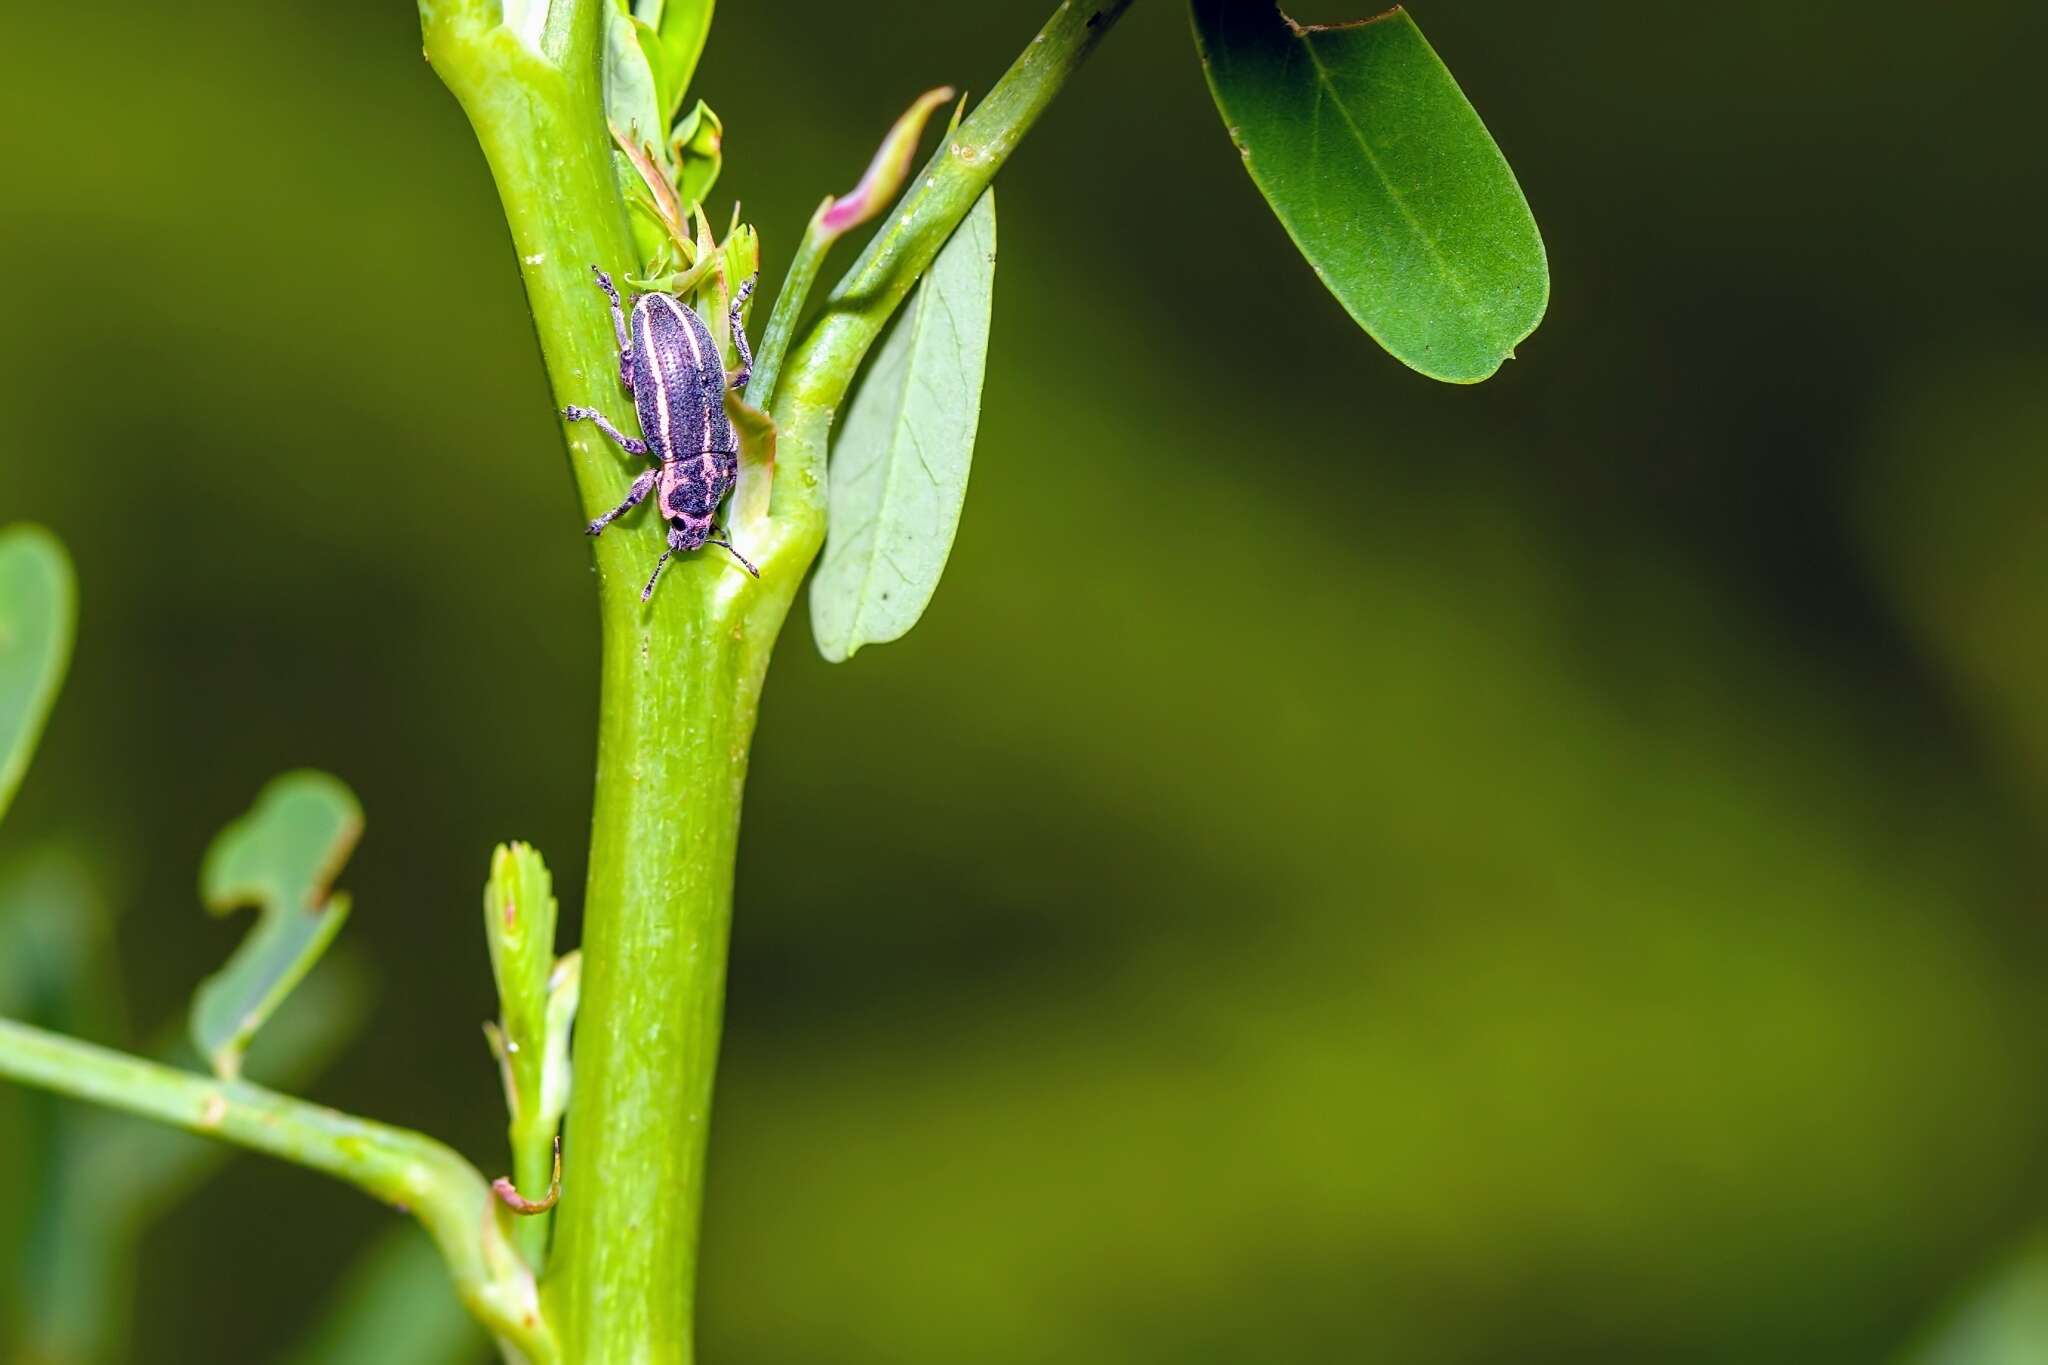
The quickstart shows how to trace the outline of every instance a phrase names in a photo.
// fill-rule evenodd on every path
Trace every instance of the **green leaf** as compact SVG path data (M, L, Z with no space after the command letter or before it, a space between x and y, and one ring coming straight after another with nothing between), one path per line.
M525 843L515 843L495 848L483 906L487 941L500 1003L500 1021L493 1042L505 1073L507 1101L516 1123L522 1110L537 1106L545 1058L549 981L554 968L557 909L550 875L540 854Z
M643 44L651 38L660 52L649 51L650 64L656 73L662 108L668 120L675 119L706 44L713 16L714 0L636 0L634 15L648 31Z
M219 1076L235 1077L252 1036L336 936L350 908L347 895L328 891L362 832L362 814L354 795L337 778L307 769L275 778L259 795L252 809L221 832L207 853L201 876L202 897L211 913L222 915L249 904L258 908L258 921L223 969L202 983L194 999L191 1028L195 1045Z
M919 619L935 591L953 542L966 489L979 409L989 326L996 239L995 196L985 191L944 246L876 354L848 408L832 460L828 538L809 595L814 633L824 658L839 663L867 644L900 639Z
M1550 293L1545 253L1534 219L1509 166L1460 88L1404 10L1396 8L1372 19L1336 26L1298 25L1264 0L1192 0L1195 35L1213 96L1253 179L1317 274L1358 323L1395 357L1433 379L1469 384L1491 376L1541 320Z
M665 164L668 120L663 117L656 77L647 50L650 40L641 38L648 27L632 15L625 0L614 0L608 12L604 61L604 89L606 114L611 126L632 138L638 145L651 146Z
M0 531L0 817L4 815L24 775L50 709L61 686L71 650L76 591L68 559L56 538L38 526L19 524Z
M668 169L668 119L662 118L662 99L646 49L657 44L650 31L627 7L627 0L613 0L604 25L604 114L610 125L643 147L652 147L656 158Z
M581 977L581 950L573 950L559 959L549 977L544 1025L545 1043L539 1093L538 1124L551 1134L557 1129L565 1113L570 1091L572 1058L570 1046L575 1019L580 1005Z
M722 168L723 122L701 99L675 127L671 147L679 172L677 182L678 196L686 216L706 200Z
M625 0L613 0L607 8L603 76L606 116L615 138L631 143L635 156L648 159L647 175L658 177L663 198L673 193L675 173L651 50L659 51L659 44L648 25L633 15ZM642 205L646 211L630 215L630 226L640 261L649 262L669 249L669 233L643 173L626 158L615 154L612 159L618 189L628 202Z

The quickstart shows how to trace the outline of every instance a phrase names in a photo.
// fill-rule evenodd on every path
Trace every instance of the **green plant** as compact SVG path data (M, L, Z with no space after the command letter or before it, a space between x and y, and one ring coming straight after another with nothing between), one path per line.
M726 399L743 446L727 531L760 570L755 580L720 556L683 557L646 602L641 587L661 548L659 518L630 515L594 546L603 634L598 772L581 948L557 956L553 886L539 854L516 844L495 855L482 907L501 1012L489 1033L508 1099L512 1175L497 1182L432 1138L322 1109L242 1080L242 1055L339 930L349 903L333 886L362 822L352 794L321 773L281 777L216 842L202 870L202 896L217 913L254 904L258 922L232 960L195 997L191 1031L209 1076L19 1023L0 1022L0 1073L272 1153L345 1179L416 1216L442 1252L460 1298L511 1359L578 1362L690 1360L696 1248L742 785L761 691L776 637L814 560L813 624L830 659L906 633L936 590L965 495L988 341L996 230L992 179L1130 0L1067 1L971 112L963 99L926 164L910 170L925 127L953 92L929 91L892 128L854 190L822 201L791 254L746 392ZM728 303L763 255L757 231L736 218L718 235L705 205L723 164L723 122L702 102L683 108L712 20L706 0L420 0L427 58L467 112L499 188L557 405L616 409L617 349L591 267L689 301L729 356ZM1217 102L1257 184L1338 300L1397 357L1433 378L1483 380L1538 322L1548 293L1542 246L1513 176L1464 98L1404 12L1338 28L1302 27L1266 5L1197 0L1193 27ZM60 552L40 533L14 532L0 564L0 801L18 778L64 666L72 604ZM564 430L585 518L614 507L632 471L587 425ZM836 240L880 218L860 255L814 309L808 299Z

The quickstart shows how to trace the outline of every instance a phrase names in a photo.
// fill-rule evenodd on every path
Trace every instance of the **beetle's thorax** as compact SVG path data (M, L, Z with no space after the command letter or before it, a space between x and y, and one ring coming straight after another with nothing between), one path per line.
M706 324L692 309L671 294L650 293L635 300L631 317L635 401L641 426L650 446L650 452L665 463L712 450L735 450L736 444L724 406L725 374L723 360Z
M661 467L658 487L659 505L663 516L671 519L709 517L732 485L731 459L716 452L705 452L700 454L684 454L664 461Z

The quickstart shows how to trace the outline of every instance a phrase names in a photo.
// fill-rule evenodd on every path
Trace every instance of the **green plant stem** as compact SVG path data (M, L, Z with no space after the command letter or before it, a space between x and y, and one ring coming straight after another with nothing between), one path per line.
M0 1076L132 1113L263 1152L350 1182L376 1198L414 1213L439 1246L465 1302L482 1322L536 1365L559 1358L538 1312L534 1282L504 1236L503 1221L482 1176L450 1148L423 1135L343 1114L241 1081L205 1077L15 1022L0 1019Z
M819 318L788 362L786 375L778 383L771 411L778 428L778 477L772 511L810 519L812 511L822 534L826 451L831 423L866 352L898 306L1060 88L1129 7L1131 0L1107 0L1094 5L1065 0L971 115L951 133L827 299Z
M633 595L606 594L597 792L585 921L583 999L576 1032L567 1165L548 1295L579 1361L690 1361L691 1317L706 1138L721 1022L734 855L748 750L770 651L794 591L796 576L767 569L758 588L728 564L708 559L675 565L686 575L664 585L650 619ZM703 592L691 575L725 580Z
M770 653L801 580L824 539L824 444L833 414L867 346L1052 95L1129 1L1108 0L1098 9L1065 5L939 156L832 297L823 317L790 358L774 401L799 458L793 471L780 463L765 516L754 503L735 511L735 534L762 571L757 583L720 555L688 555L671 562L649 604L640 589L661 548L661 521L645 513L623 519L595 543L603 641L595 810L584 919L582 1002L576 1029L562 1199L542 1297L566 1363L684 1365L691 1360L695 1260L714 1069L721 1027L734 858L747 757ZM637 271L602 112L601 0L554 0L538 55L497 24L496 0L420 0L428 58L467 110L494 175L520 259L556 400L623 414L609 317L587 271L594 262L620 276ZM611 508L637 469L585 424L564 429L586 516ZM779 354L817 263L800 250L772 354Z
M532 1121L519 1121L509 1126L509 1133L513 1162L512 1181L522 1196L535 1201L543 1199L550 1189L553 1167L554 1128ZM514 1221L512 1236L527 1264L537 1269L545 1265L549 1244L550 1211L520 1215Z
M755 355L755 365L746 393L747 402L764 410L772 404L783 361L824 258L836 236L825 232L821 220L834 201L829 197L822 201L809 221L792 258Z

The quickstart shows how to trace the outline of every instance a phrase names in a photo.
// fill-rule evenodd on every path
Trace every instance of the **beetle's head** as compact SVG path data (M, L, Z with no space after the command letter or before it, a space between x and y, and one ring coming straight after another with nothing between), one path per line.
M687 552L701 548L711 536L712 520L709 516L700 517L685 515L675 518L671 523L668 535L668 546L678 552Z

